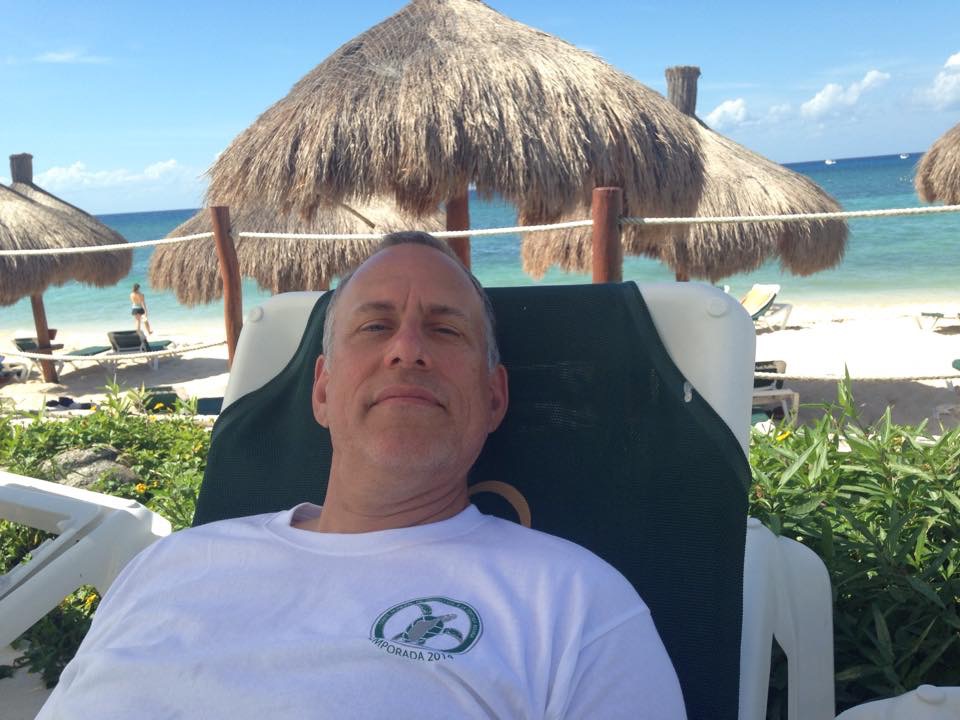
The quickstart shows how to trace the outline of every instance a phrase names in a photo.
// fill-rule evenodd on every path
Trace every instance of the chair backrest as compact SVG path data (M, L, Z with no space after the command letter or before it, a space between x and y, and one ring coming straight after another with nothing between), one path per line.
M741 298L740 303L751 316L751 318L755 320L766 312L774 302L776 297L780 290L780 285L776 284L754 284L748 292Z
M785 374L786 370L786 362L781 360L772 360L768 361L756 361L754 367L755 372L762 373L770 373ZM753 385L755 389L762 388L770 388L783 389L783 380L763 378L755 378Z
M512 485L529 504L533 527L583 544L618 568L636 587L649 606L681 680L689 718L737 718L746 501L749 472L741 441L671 359L640 291L634 284L604 285L494 289L489 292L496 311L501 352L510 377L510 408L502 425L490 438L471 473L471 487L493 480ZM332 451L328 433L313 420L310 403L314 361L320 350L327 295L309 313L271 312L271 304L290 305L281 295L252 312L242 333L223 412L216 423L194 523L281 509L308 500L322 504ZM683 354L698 357L704 373L721 366L726 379L708 384L737 388L731 424L747 427L753 354L753 327L733 301L715 290L692 285L688 290L696 298L685 313L662 313L677 346L694 342ZM480 491L472 499L485 511L516 519L515 507L498 494ZM296 339L293 355L278 350L265 327L271 323L289 324L278 335ZM265 379L254 383L248 376L248 366L263 365ZM738 356L735 373L724 362ZM235 377L245 392L232 391Z
M148 349L147 342L144 336L139 332L135 330L124 330L122 331L111 331L107 333L108 338L114 352L135 352Z

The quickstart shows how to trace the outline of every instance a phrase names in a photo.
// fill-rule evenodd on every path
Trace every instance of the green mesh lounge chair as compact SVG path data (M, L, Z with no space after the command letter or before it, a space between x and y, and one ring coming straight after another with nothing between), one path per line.
M172 340L164 340L148 342L143 334L135 330L125 330L121 331L112 331L107 333L112 349L116 353L126 353L153 352L162 350L172 344Z
M712 288L688 283L639 287L629 284L493 289L490 293L497 313L499 346L510 377L510 408L502 425L489 439L470 476L473 500L482 510L517 520L524 512L518 494L528 506L533 527L583 544L620 569L647 602L680 678L689 718L696 720L764 717L772 639L775 635L789 658L791 718L833 718L832 653L829 582L823 565L806 547L774 536L746 515L750 473L745 456L752 389L754 326L735 300ZM288 293L275 296L247 316L212 443L193 524L287 508L306 500L322 504L331 456L329 434L313 420L310 401L315 359L320 352L327 297L316 293ZM490 481L511 485L517 493L493 493Z

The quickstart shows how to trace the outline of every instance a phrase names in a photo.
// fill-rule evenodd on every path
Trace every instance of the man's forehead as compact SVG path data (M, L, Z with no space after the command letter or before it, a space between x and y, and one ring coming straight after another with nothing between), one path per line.
M414 245L404 245L388 248L376 254L360 266L344 290L343 305L348 312L399 309L409 296L414 295L424 308L434 312L468 315L483 310L480 297L466 273L455 261L433 248Z

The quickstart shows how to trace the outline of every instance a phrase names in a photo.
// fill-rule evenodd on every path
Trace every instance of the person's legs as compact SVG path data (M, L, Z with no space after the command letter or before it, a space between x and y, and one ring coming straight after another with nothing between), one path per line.
M143 318L144 325L148 334L152 334L152 332L153 332L148 319L146 315L144 315Z
M141 314L134 312L133 316L135 323L135 328L138 333L141 331Z

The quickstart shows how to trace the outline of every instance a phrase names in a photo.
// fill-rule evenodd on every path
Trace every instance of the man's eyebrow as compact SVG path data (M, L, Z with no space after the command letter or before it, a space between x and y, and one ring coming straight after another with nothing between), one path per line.
M389 301L368 301L354 308L353 312L359 314L363 313L378 312L391 311L395 310L395 304Z
M429 306L426 313L431 316L452 316L465 321L469 320L468 316L462 309L446 305L439 304Z

